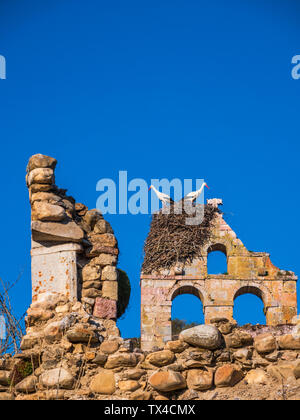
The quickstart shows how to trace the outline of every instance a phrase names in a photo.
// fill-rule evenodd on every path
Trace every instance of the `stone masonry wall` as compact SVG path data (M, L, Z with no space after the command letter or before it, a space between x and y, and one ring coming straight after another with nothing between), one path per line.
M34 155L28 163L27 181L32 209L32 260L33 300L26 317L26 334L22 340L20 354L0 356L0 400L150 400L277 399L300 399L300 330L299 317L292 317L293 325L237 327L228 311L228 317L213 317L215 307L226 314L224 301L242 292L232 284L226 292L225 283L238 280L248 290L260 290L267 308L287 308L286 318L295 313L288 308L294 308L294 285L296 278L291 272L281 272L271 264L266 254L258 255L248 252L237 239L233 248L226 247L230 259L228 277L208 278L203 262L169 273L153 274L156 283L150 283L153 279L144 278L142 315L143 325L155 334L149 350L135 347L134 341L121 338L115 320L118 295L116 266L118 253L117 242L110 226L96 210L89 210L56 186L54 179L55 159L42 155ZM182 332L176 342L168 338L168 306L177 293L195 293L205 302L213 302L212 306L206 305L206 324ZM224 294L209 285L210 280L219 281ZM222 237L227 245L228 235L235 239L226 229ZM264 288L263 280L279 285ZM152 306L154 318L149 315L146 305ZM153 329L153 318L161 329ZM271 302L266 290L273 290ZM207 287L200 282L207 279Z
M64 295L51 292L39 294L37 299L31 306L26 319L27 333L21 344L22 352L12 357L8 355L0 359L0 400L14 399L19 400L164 400L261 399L300 399L300 324L295 326L238 328L235 324L225 319L214 319L210 325L202 325L182 332L179 340L167 342L163 347L147 352L134 348L131 341L122 339L113 320L101 320L86 312L83 304L75 300L71 301Z

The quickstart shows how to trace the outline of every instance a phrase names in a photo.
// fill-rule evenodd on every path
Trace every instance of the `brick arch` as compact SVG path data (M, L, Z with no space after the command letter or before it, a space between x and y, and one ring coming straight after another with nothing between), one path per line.
M212 253L217 252L221 252L226 260L226 263L224 260L224 270L227 274L228 270L228 257L227 248L225 244L220 242L215 242L208 247L206 253L207 251L206 266L206 275L210 274L209 273L209 255ZM226 270L225 267L225 263L226 265Z
M222 218L222 224L216 227L212 236L208 242L203 246L203 250L202 252L203 256L207 256L207 254L213 250L219 250L225 253L227 257L233 256L238 254L248 256L249 252L241 241L242 240L238 239L234 231L226 224L224 224L224 220Z
M223 252L227 257L227 248L226 244L220 242L216 242L208 246L208 248L206 250L207 255L212 252L218 251Z
M243 285L240 284L239 287L235 288L232 295L232 299L233 305L236 298L242 295L249 293L254 295L261 299L264 305L265 309L269 306L272 306L272 295L269 289L265 286L261 284L258 284L254 282L247 282L247 284Z
M185 281L177 283L176 284L169 292L167 298L167 300L171 302L178 296L182 294L191 294L199 298L202 303L203 307L203 308L209 303L209 299L204 289L200 285L195 282L188 282Z
M208 243L204 245L203 250L203 256L207 256L210 252L216 251L220 251L224 253L227 257L227 258L234 254L236 247L236 245L237 239L235 238L220 236L213 236Z
M220 251L225 253L226 256L230 253L231 247L227 240L224 240L226 239L219 237L221 238L214 238L204 245L203 250L203 255L207 256L210 252L216 251Z

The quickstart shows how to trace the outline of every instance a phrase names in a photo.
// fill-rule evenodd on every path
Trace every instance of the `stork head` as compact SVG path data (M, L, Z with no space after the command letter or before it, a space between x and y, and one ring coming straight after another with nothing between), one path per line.
M152 189L152 185L151 184L148 190L149 191Z
M205 186L209 189L208 185L204 182L204 186Z

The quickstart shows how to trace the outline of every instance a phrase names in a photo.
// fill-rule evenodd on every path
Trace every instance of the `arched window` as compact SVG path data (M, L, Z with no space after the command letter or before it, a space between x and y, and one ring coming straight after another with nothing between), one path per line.
M264 309L263 297L262 293L260 289L252 286L245 286L238 290L234 298L234 303L233 318L237 321L238 325L242 325L250 323L254 325L257 324L266 324Z
M172 313L171 317L172 325L172 339L177 339L179 334L183 329L190 328L196 325L204 324L204 320L203 307L201 299L200 294L197 289L191 286L184 286L176 290L172 298Z
M226 248L224 245L220 244L217 244L210 246L207 251L207 274L216 274L214 275L223 274L227 274L227 255Z

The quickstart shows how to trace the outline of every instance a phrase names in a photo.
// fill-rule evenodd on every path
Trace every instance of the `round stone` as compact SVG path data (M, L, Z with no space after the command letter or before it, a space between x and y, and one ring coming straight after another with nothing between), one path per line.
M179 337L181 340L191 345L196 346L202 348L214 350L220 347L222 342L222 337L219 331L215 326L211 325L198 325L198 326L182 331Z

